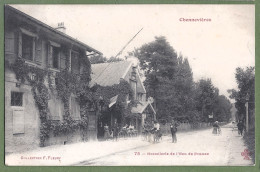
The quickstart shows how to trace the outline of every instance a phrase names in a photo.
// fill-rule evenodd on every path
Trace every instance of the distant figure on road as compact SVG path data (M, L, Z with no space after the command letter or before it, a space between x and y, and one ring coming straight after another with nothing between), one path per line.
M219 125L217 120L213 125L213 132L212 133L217 135L218 134L222 133L221 132L220 126Z
M107 140L108 140L110 136L109 132L109 128L107 124L105 124L104 129L104 139Z
M173 120L170 126L170 128L172 136L172 141L173 143L177 143L177 138L176 134L177 130L177 123Z
M244 128L245 128L243 122L242 123L241 119L237 125L238 129L238 134L242 136Z

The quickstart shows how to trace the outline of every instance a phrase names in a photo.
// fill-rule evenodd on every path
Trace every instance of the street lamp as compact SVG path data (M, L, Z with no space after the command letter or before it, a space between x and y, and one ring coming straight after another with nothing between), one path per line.
M248 132L249 128L248 115L248 109L249 111L248 106L249 99L249 95L247 92L246 97L246 105L245 103L246 109L246 132Z

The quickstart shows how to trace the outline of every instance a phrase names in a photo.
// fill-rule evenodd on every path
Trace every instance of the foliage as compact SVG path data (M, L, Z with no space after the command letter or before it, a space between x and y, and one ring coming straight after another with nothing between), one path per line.
M208 121L208 115L217 112L215 116L216 120L228 120L230 113L230 109L226 107L231 107L230 106L230 102L225 99L219 98L218 89L214 87L210 79L202 79L196 83L193 80L193 74L187 58L183 58L182 53L178 56L175 50L167 41L165 37L155 37L155 40L149 43L143 45L130 54L138 58L140 62L140 68L144 71L145 77L144 85L145 85L148 97L150 96L154 98L154 107L157 113L157 117L161 120L169 121L173 118L183 122L191 122L195 123L199 122ZM225 111L217 111L224 107L226 108Z
M246 132L243 137L244 141L246 145L249 150L249 154L252 159L253 163L255 163L255 128L251 128L250 130L249 128L249 132Z
M114 62L123 61L123 59L122 58L118 58L111 56L113 57L111 57L106 61L109 62Z
M65 119L65 120L54 123L53 124L52 129L53 127L53 131L55 136L62 135L62 134L65 135L69 135L67 134L72 133L78 129L79 129L80 125L79 127L79 122L74 120L69 116Z
M48 110L48 106L49 94L48 89L44 84L44 78L46 75L46 71L33 66L26 65L24 59L18 58L11 66L12 70L14 71L16 75L16 79L21 81L22 84L26 81L28 81L32 88L31 89L35 102L36 106L38 107L41 124L40 127L40 146L44 146L45 139L49 137L50 127L50 123L47 118ZM29 76L34 76L34 79Z
M221 95L219 96L218 96L213 107L214 119L218 120L219 121L224 121L229 122L231 118L231 113L230 113L232 106L230 102L225 96Z
M212 114L213 113L213 109L216 102L216 99L218 95L218 89L215 88L212 83L210 79L201 79L196 85L195 91L196 109L201 112L201 117L202 121L207 122L208 120L208 115Z
M237 110L238 114L239 120L245 120L246 109L245 106L247 93L249 96L249 122L254 125L254 119L255 99L255 68L253 67L247 67L244 69L240 67L236 68L236 74L235 72L236 81L238 85L238 90L232 89L227 91L230 93L230 98L235 99L235 106Z
M113 56L109 58L107 58L102 55L97 55L99 56L91 56L89 59L92 65L93 64L106 63L115 62L122 61L125 59L119 58L113 57Z
M111 86L105 86L95 85L92 89L92 93L88 98L86 101L90 103L97 102L93 105L101 103L100 102L100 98L102 98L103 107L108 107L111 98L115 96L118 96L115 105L114 110L116 110L120 114L122 115L118 118L122 120L121 121L123 124L126 117L133 117L131 111L132 107L137 105L136 104L135 100L134 102L133 91L129 83L123 79L121 79L119 83L120 84L115 84ZM130 102L128 104L127 100L127 96ZM102 114L103 113L99 114L102 115Z
M84 69L83 67L83 72L81 75L73 73L67 68L64 70L56 74L56 89L58 97L61 99L64 105L63 121L59 121L55 126L53 126L55 136L56 135L61 135L63 134L68 135L68 134L73 132L77 129L80 129L85 130L87 127L87 112L83 110L83 114L81 110L81 120L77 121L71 118L70 109L70 103L69 103L71 95L72 94L76 95L81 108L83 108L85 101L84 96L88 94L89 94L89 83L91 79L90 76L90 62L87 60L82 60L81 63L83 63Z
M16 79L22 83L28 82L32 88L31 89L36 105L39 111L40 121L41 121L40 128L40 145L44 146L45 141L49 136L50 132L53 131L54 135L67 134L74 131L79 128L86 129L87 127L87 117L86 113L82 115L81 121L76 121L72 119L70 115L69 100L72 93L78 96L79 102L81 95L86 94L88 85L90 81L90 63L87 61L82 61L86 66L81 76L68 71L68 68L61 72L56 74L56 90L52 85L50 81L53 74L51 71L46 70L36 67L28 65L25 62L23 58L18 58L14 63L10 65L11 69L16 73ZM48 119L49 110L48 106L48 102L50 95L49 91L44 82L46 75L48 78L48 84L49 88L52 93L57 92L59 98L63 101L64 105L64 111L63 120L58 122L53 122Z
M166 117L173 115L174 110L169 110L177 107L172 107L173 103L169 103L176 100L171 98L173 98L176 92L172 88L173 84L177 71L177 66L178 62L177 58L177 54L167 41L165 37L156 37L154 41L148 44L145 44L134 52L133 54L139 59L140 63L141 70L143 70L145 75L145 79L144 84L146 88L148 98L149 97L154 97L154 108L156 109L157 113L160 117Z
M102 55L97 55L99 56L90 56L89 61L90 59L91 64L94 64L103 63L107 62L107 58Z

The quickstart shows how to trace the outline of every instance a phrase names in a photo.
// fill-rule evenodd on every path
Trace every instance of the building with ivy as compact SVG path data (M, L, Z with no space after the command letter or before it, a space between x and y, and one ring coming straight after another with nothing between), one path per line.
M101 96L107 96L106 99L110 99L105 108L102 108L101 112L96 121L92 119L92 124L88 124L92 127L92 131L88 131L93 133L92 137L95 138L95 137L102 138L104 134L104 125L108 125L111 130L116 120L119 125L120 130L124 125L133 126L138 133L140 133L145 120L150 121L156 119L156 113L150 101L147 101L146 92L145 88L143 84L139 73L136 66L130 61L120 61L118 62L105 63L93 64L91 66L92 71L91 78L90 87L94 87L96 85L100 86L105 89L103 89ZM123 91L128 85L131 90L128 94L127 91ZM125 82L127 83L123 86L124 89L120 88L120 83L122 83ZM125 96L120 97L120 95L125 93ZM95 119L94 114L91 118ZM94 123L97 122L97 125ZM119 87L115 86L119 85Z
M80 41L71 37L65 33L65 28L64 23L59 23L57 28L53 28L42 22L10 6L5 6L5 149L6 153L21 151L25 151L36 147L57 144L66 144L70 142L75 142L82 141L81 129L85 127L87 122L83 119L85 114L81 112L81 98L89 84L91 68L87 55L94 54L101 54L100 52Z

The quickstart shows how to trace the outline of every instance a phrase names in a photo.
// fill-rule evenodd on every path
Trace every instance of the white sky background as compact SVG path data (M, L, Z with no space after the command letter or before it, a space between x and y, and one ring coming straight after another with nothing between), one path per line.
M57 27L57 22L64 22L67 34L87 44L100 51L107 57L115 56L128 41L142 28L144 28L139 34L128 46L120 57L124 57L127 53L144 44L154 40L154 36L165 36L169 42L178 53L182 53L184 57L187 57L192 68L195 81L201 78L211 78L214 85L220 89L220 93L228 96L227 89L236 88L235 73L235 67L255 66L255 10L254 5L11 5L14 7L47 24L53 27ZM212 22L180 22L179 18L210 18Z

